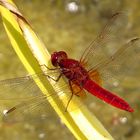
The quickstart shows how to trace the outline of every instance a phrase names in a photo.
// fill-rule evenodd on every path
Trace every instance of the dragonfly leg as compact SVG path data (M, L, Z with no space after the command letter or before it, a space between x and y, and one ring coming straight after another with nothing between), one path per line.
M49 68L47 65L43 64L39 66L44 67L49 70L56 70L61 69L59 67L53 68Z
M71 101L74 94L71 81L69 79L69 83L70 89L72 93L67 103L67 105L65 111L66 113L68 108L68 107L70 103L70 101Z
M64 74L60 73L60 75L55 79L52 77L48 75L46 76L56 82L58 82L62 76Z
M60 73L60 75L55 79L52 77L48 75L46 75L46 76L56 82L59 81L60 77L61 79L62 73ZM48 69L49 70L60 70L62 68L49 68L47 65L43 64L39 66L44 67Z
M80 90L75 93L74 94L79 97L81 96L77 95L84 89L81 87L80 86Z

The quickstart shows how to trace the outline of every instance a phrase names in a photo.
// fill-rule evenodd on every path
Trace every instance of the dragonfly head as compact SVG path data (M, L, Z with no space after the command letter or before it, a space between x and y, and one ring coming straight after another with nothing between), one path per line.
M67 59L67 55L64 51L60 51L58 52L54 52L51 56L51 61L54 67L55 65L55 67L58 66L59 66L60 61L66 59Z

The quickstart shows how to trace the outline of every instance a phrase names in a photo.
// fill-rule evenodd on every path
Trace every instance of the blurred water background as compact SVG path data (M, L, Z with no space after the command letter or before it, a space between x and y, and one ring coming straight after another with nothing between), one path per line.
M116 0L118 1L106 0L103 1L99 0L42 0L16 0L15 2L18 7L23 14L28 20L31 24L33 28L38 35L43 41L50 53L57 50L65 50L72 57L78 59L83 51L96 36L103 26L108 20L110 16L114 13L118 11L124 11L128 13L129 25L128 36L131 37L140 36L140 27L139 29L140 21L140 1L138 0L128 1L130 0ZM134 107L135 111L133 114L113 108L108 105L103 103L97 99L93 98L93 101L89 105L89 107L94 114L95 114L105 127L116 140L139 140L140 134L140 90L140 86L139 82L140 78L140 70L134 78L127 80L130 82L122 83L121 87L114 88L114 91L124 93L120 95L123 97ZM30 139L39 140L51 140L55 139L68 140L73 140L75 139L71 133L59 119L55 113L53 113L52 117L46 120L41 120L38 115L38 120L34 121L27 121L10 125L3 125L0 122L0 140L32 140ZM3 27L1 19L0 20L1 21L0 28L0 79L10 78L20 76L26 75L27 73L13 50Z

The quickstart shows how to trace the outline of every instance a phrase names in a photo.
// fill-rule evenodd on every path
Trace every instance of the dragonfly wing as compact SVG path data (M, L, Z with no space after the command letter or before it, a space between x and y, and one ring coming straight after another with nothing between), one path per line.
M127 35L128 27L128 16L124 13L115 13L111 18L105 26L102 31L86 50L83 54L80 61L89 71L89 74L92 80L96 82L101 85L102 84L106 87L107 85L112 87L113 86L114 88L114 84L116 84L126 77L131 76L135 74L139 71L138 68L139 64L138 63L140 60L140 52L139 48L140 44L139 38L135 38L127 42L125 38L129 36ZM135 72L133 71L135 68ZM136 69L137 66L137 71Z
M101 32L93 42L92 41L88 48L86 48L80 60L81 63L86 66L87 70L89 70L95 67L96 67L96 65L105 59L109 58L112 53L116 50L117 50L119 46L120 46L124 43L124 39L123 37L125 34L126 29L128 28L128 18L126 14L124 13L115 13L110 19Z
M47 104L47 97L49 100L49 96L46 96L42 93L35 83L33 79L33 78L36 79L39 77L44 78L48 78L43 74L41 73L37 76L36 74L28 76L15 78L3 80L0 81L0 105L1 103L0 113L2 117L4 122L20 122L28 119L31 114L36 114L33 112L38 112L37 110L43 111L43 109L41 109L41 105L42 107L45 106L41 104ZM32 115L32 120L35 116L36 115ZM54 96L54 94L53 92L50 96ZM47 106L46 111L49 105L48 103ZM33 110L36 109L36 111Z
M31 112L31 108L34 106L39 106L37 105L45 102L45 101L47 102L46 98L50 98L43 94L35 83L33 79L42 78L47 78L46 74L52 74L52 73L56 74L57 73L53 71L51 72L40 73L23 77L14 78L10 79L2 80L0 82L0 102L1 106L0 111L1 111L1 115L5 117L5 116L3 113L10 109L9 113L7 114L6 112L6 118L14 118L14 116L19 116L15 118L19 120L21 120L21 118L25 119L27 118L22 116L26 116L22 114L32 114L29 112ZM55 94L54 93L50 93L51 95L49 96L55 96ZM24 111L27 112L29 113L24 113ZM12 120L14 119L10 119ZM59 93L58 94L59 96ZM37 107L34 107L35 108ZM13 109L14 108L16 109ZM22 113L19 113L20 112ZM8 117L9 116L11 117Z
M89 75L91 79L100 85L102 85L102 78L100 72L98 70L94 69L92 71L92 68L89 72Z
M129 79L133 77L137 77L140 67L139 63L140 61L140 38L136 38L131 40L130 41L119 48L114 54L110 55L110 57L103 60L90 71L95 71L95 70L99 72L100 73L100 77L102 77L102 80L104 84L105 82L108 86L112 86L115 85L116 82L120 82L126 79L128 80ZM140 88L140 85L139 86Z
M47 103L47 99L43 98L39 97L41 98L36 98L28 100L28 99L24 101L22 101L18 104L15 104L15 105L8 108L7 109L5 108L2 113L2 119L5 124L13 124L18 122L22 122L30 120L31 122L31 120L36 121L37 119L39 120L49 117L50 114L48 113L49 103L48 105ZM52 110L50 108L49 112ZM47 104L47 106L45 105ZM48 108L45 108L46 107Z
M36 85L33 79L37 79L41 78L43 79L47 79L49 78L48 75L54 77L58 75L59 75L59 71L57 70L53 70L49 71L45 71L44 73L38 73L26 76L14 78L3 80L0 81L0 97L1 101L3 98L3 100L8 99L12 100L13 99L14 101L14 98L18 97L18 99L23 99L23 100L27 98L36 96L40 95L40 90ZM22 93L22 94L19 93L23 92ZM10 92L13 91L15 92Z
M49 78L47 79L52 80L45 75L49 73L44 73L46 74L33 75L4 80L0 81L0 99L1 109L0 107L1 114L3 118L3 121L8 123L13 122L22 122L30 119L32 120L36 119L37 114L39 113L41 117L41 115L48 117L48 112L51 112L52 108L50 108L50 106L49 102L51 102L52 98L56 98L60 101L59 106L63 107L65 112L65 110L68 102L72 93L71 92L68 83L67 78L65 83L60 85L59 82L54 83L56 93L50 93L49 97L45 95L46 90L45 92L44 90L44 95L36 85L33 79L38 78ZM70 104L68 110L68 111L72 111L76 109L74 104ZM72 85L74 89L74 92L77 92L78 88L76 85ZM73 100L77 101L78 96L74 96ZM82 105L78 101L78 106ZM65 92L66 94L63 93Z

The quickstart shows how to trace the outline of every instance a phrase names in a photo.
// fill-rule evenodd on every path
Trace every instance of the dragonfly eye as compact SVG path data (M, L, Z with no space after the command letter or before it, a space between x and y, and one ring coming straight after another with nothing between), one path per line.
M67 55L64 51L60 51L58 52L54 52L51 56L51 61L53 65L53 66L57 67L59 64L61 60L67 59Z
M61 59L67 59L68 58L66 53L63 51L59 51L58 54L59 59L63 60Z
M58 67L58 61L57 63L58 60L58 56L57 58L58 54L57 53L59 52L55 52L51 55L51 59L52 65L56 67L57 65Z

